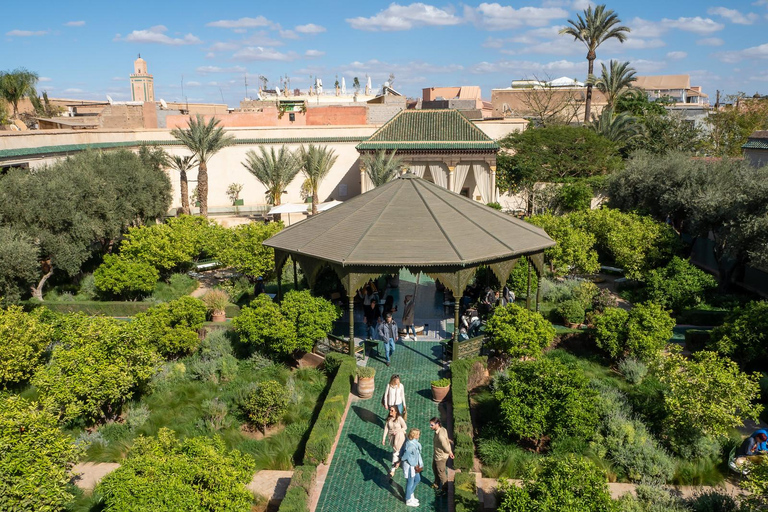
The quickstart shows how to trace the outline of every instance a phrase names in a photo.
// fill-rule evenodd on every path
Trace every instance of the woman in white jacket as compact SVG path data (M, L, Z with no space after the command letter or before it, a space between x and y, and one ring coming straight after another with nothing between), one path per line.
M406 409L404 387L400 380L400 377L397 373L391 376L389 384L385 389L381 404L387 409L391 407L397 407L399 414L403 416L406 420Z

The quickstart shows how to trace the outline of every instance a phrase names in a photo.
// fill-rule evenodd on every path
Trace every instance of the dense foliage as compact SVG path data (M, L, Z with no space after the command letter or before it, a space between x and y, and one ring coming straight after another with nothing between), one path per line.
M63 316L56 325L58 338L47 365L39 368L32 379L32 383L39 390L42 402L49 410L66 421L78 419L94 421L115 417L124 403L149 380L159 363L159 356L150 346L147 333L137 324L122 322L108 317L88 317L82 313Z
M556 333L551 324L538 313L525 309L513 303L505 306L495 308L493 314L489 319L486 325L486 333L489 338L489 347L503 352L514 358L525 357L537 357L553 340Z
M539 468L531 470L523 481L522 488L503 480L500 490L501 500L498 510L502 512L610 512L619 510L616 504L611 498L605 473L593 463L580 457L573 455L561 458L555 457L543 459Z
M768 302L762 301L754 301L734 310L727 318L724 324L712 330L708 348L732 359L744 366L752 368L758 368L768 362Z
M612 358L617 359L630 356L646 361L652 359L661 351L672 336L675 323L668 312L656 304L649 302L636 305L628 312L619 308L606 308L602 314L595 315L592 320L593 326L591 330L593 336L598 347L606 351Z
M597 392L589 387L589 382L582 370L553 359L543 358L541 359L514 363L494 381L494 394L499 403L499 409L504 427L508 434L519 439L530 440L538 451L542 450L546 439L566 436L585 439L589 439L594 434L598 419L596 406Z
M159 277L159 273L157 269L147 262L129 259L122 256L107 254L101 266L97 268L93 275L96 288L101 291L120 297L128 298L143 294L148 294L152 292Z
M545 250L545 259L549 263L551 271L557 276L562 276L570 274L589 274L596 273L599 269L598 255L595 249L596 239L594 235L584 230L575 227L570 217L553 215L549 213L538 215L528 218L529 222L544 229L548 235L558 243L553 247Z
M643 279L646 286L643 293L648 300L678 313L686 308L694 307L704 301L707 293L718 286L716 280L709 274L699 269L684 259L674 256L671 261L664 267L651 270L647 272Z
M278 382L270 380L261 383L249 393L244 402L243 407L251 423L263 430L268 426L276 424L284 414L288 404L288 397L286 389Z
M156 438L137 437L130 452L119 468L105 477L98 486L96 491L102 498L105 511L139 510L143 511L172 512L182 510L194 512L235 511L251 511L253 496L245 486L252 478L254 464L251 458L235 450L227 451L223 440L219 438L194 437L178 440L173 431L161 428Z
M226 266L230 266L242 274L255 278L255 277L268 275L274 268L274 250L262 244L263 241L276 234L283 228L281 223L250 223L221 231L217 244L215 257Z
M144 313L140 313L135 316L135 322L146 332L151 344L165 357L174 357L192 352L199 344L199 338L198 331L206 320L206 307L202 300L190 296L186 296L170 302L160 304L149 309Z
M46 348L52 340L53 330L51 326L40 320L40 313L25 313L19 306L10 306L6 309L0 309L0 342L2 346L0 353L0 388L28 380L40 362Z
M22 296L28 292L29 284L35 281L39 271L38 249L32 237L14 228L7 226L0 226L0 302L10 303L17 302Z
M7 511L24 511L57 512L72 501L73 496L67 486L71 477L70 471L81 455L72 438L60 431L56 417L38 408L37 404L29 402L19 397L0 394L0 509Z

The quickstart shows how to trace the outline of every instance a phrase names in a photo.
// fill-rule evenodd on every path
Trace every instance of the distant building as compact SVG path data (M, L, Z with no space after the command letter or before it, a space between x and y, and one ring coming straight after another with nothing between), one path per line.
M742 146L744 158L757 168L768 164L768 131L763 130L753 132L749 137L747 142Z
M416 108L427 109L455 109L461 111L468 119L478 120L491 117L493 115L492 102L482 101L481 90L479 86L461 86L459 87L434 87L422 89L422 101L417 104Z
M633 84L634 87L645 91L651 101L659 99L667 98L673 101L675 106L709 106L709 98L707 94L703 93L700 86L690 86L690 75L657 75L655 76L638 76L636 80Z
M130 75L131 91L132 101L141 102L155 102L154 95L153 76L148 74L146 61L139 56L134 62L134 73Z

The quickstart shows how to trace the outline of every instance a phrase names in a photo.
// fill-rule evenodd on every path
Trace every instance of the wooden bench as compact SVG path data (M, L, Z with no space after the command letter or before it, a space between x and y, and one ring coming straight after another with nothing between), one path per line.
M349 341L345 338L333 335L329 333L327 336L329 348L334 351L346 354L349 354ZM365 345L355 346L355 355L362 354L365 349Z
M197 261L194 265L197 271L204 270L209 270L221 267L222 263L214 259L205 259Z

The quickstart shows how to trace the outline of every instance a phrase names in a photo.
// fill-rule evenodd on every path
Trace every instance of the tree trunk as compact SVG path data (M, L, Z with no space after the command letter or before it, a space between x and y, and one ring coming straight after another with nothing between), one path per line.
M584 123L589 123L591 116L592 90L593 88L592 84L588 80L587 87L585 109L585 114ZM590 51L587 57L588 61L588 78L593 74L595 57L594 52Z
M318 213L317 209L319 198L318 199L318 194L316 189L313 189L312 196L312 202L311 213L313 216L317 214Z
M198 199L200 203L200 215L204 217L208 217L208 182L207 165L205 161L200 161L198 175Z
M31 287L32 296L36 299L42 301L43 297L42 291L44 286L48 279L52 276L54 271L52 266L48 262L44 262L43 267L45 270L46 266L49 270L44 274L39 282L36 287Z
M180 171L180 187L182 210L183 214L189 215L191 211L190 208L189 200L188 181L186 171Z

